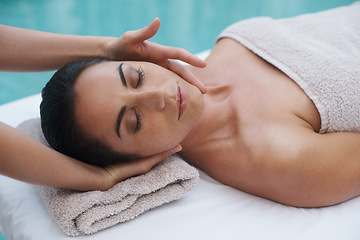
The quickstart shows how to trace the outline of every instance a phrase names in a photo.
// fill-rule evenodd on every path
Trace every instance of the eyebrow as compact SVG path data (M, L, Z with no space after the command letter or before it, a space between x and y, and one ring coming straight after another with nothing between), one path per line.
M125 112L127 107L125 106L123 106L120 111L117 119L115 130L119 138L121 139L120 132L120 126Z
M127 87L127 83L123 72L122 67L123 63L122 63L118 66L118 70L120 77L120 78L124 86Z

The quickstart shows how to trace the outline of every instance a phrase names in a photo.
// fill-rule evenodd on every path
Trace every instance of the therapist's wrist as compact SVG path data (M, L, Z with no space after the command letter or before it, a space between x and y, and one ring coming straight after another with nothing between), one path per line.
M88 175L90 178L86 183L85 187L87 191L92 190L96 190L105 191L109 189L119 182L122 178L113 172L108 169L112 166L105 168L89 165L87 167L89 171L89 175Z
M119 54L123 50L119 48L121 47L116 46L116 48L114 48L115 42L117 42L118 38L114 37L101 37L99 44L100 44L99 48L98 49L98 57L102 58L106 58L116 60L120 60L115 57Z
M61 184L57 184L56 188L57 187L70 189L80 191L91 191L98 190L103 191L107 190L117 183L111 180L103 168L95 166L73 159L71 159L75 165L71 166L76 170L76 174L72 176L68 175L67 180L63 181Z

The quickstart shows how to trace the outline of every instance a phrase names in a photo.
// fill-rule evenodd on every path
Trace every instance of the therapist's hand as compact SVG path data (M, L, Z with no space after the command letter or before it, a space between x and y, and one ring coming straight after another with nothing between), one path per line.
M131 60L152 62L173 71L185 80L194 85L203 93L206 93L206 86L199 80L182 64L172 59L176 59L185 62L195 67L205 67L206 65L205 61L181 48L166 46L147 41L157 33L161 23L159 18L155 18L152 23L148 26L138 30L130 31L125 32L120 38L110 41L107 46L107 51L110 58L120 60Z
M169 156L178 152L182 149L181 145L177 145L177 146L169 150L149 157L138 159L133 160L126 162L112 165L102 168L101 169L103 181L102 188L101 190L107 190L113 186L117 183L130 177L146 173L154 166L158 163L164 160L169 157Z

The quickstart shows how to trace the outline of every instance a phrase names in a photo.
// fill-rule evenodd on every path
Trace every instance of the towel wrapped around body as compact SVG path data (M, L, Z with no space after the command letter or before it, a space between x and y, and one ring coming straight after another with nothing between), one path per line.
M320 113L321 121L320 133L342 131L360 132L360 2L356 2L350 5L312 14L306 14L291 18L274 20L266 17L254 18L236 23L228 27L219 35L218 39L226 37L234 39L262 58L282 71L298 84L314 103Z
M173 155L164 161L156 165L147 173L127 179L117 184L107 191L98 191L80 192L71 190L42 186L39 187L41 196L47 208L61 229L69 236L77 236L91 234L103 229L110 227L122 222L128 221L149 210L183 197L193 188L199 177L198 171L180 158ZM18 129L46 145L48 145L42 133L40 125L40 119L32 119L24 122L18 126Z

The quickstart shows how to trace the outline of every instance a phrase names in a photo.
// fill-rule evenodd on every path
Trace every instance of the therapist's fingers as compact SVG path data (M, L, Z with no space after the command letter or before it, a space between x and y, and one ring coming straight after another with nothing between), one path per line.
M200 91L201 93L205 94L207 91L207 89L205 85L188 69L182 64L176 61L172 60L167 60L166 66L165 67L177 74L181 77L186 81L192 84L197 87Z
M127 162L111 165L103 168L105 177L108 184L108 188L112 187L112 186L121 181L130 177L146 173L154 166L158 163L164 160L168 157L177 152L181 151L182 149L181 145L177 145L177 146L171 149L155 155L149 157L138 159L131 160Z
M206 67L206 62L200 58L193 54L192 54L184 49L182 48L173 47L167 46L162 46L163 50L163 52L166 52L166 55L168 59L175 59L180 60L189 64L195 67L203 68Z
M167 46L161 45L157 43L151 42L145 42L147 43L147 47L151 53L152 58L155 59L159 60L172 59L180 60L189 64L195 67L203 68L206 67L206 62L200 58L182 48Z
M137 175L145 173L149 171L154 166L160 162L164 160L173 154L182 150L182 149L181 145L177 145L177 146L171 149L152 156L136 160L133 163L133 168L135 175Z
M160 27L161 23L160 19L159 18L155 18L150 25L147 26L138 30L135 30L126 32L127 36L131 38L134 43L141 42L142 42L151 38L156 35L156 34Z
M167 59L175 59L180 60L189 64L193 66L202 68L206 66L206 62L200 58L190 53L182 48L166 46L152 42L145 41L156 35L156 34L160 27L161 22L159 18L155 18L151 24L141 29L126 32L121 38L129 45L134 45L139 51L140 60L146 60L147 57L151 62L159 63Z

